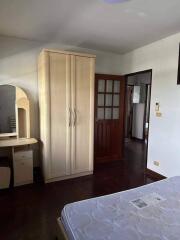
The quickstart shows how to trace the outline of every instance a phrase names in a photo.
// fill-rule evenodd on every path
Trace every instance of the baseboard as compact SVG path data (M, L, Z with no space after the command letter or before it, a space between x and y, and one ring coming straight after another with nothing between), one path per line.
M137 138L135 137L131 137L131 141L132 140L140 142L144 142L146 140L144 139Z
M68 180L69 179L81 177L89 175L92 175L93 173L93 171L87 171L89 172L85 172L76 174L70 175L59 177L47 179L45 179L45 183L49 183L63 180Z
M157 181L161 180L166 179L166 177L162 175L147 168L146 171L146 176L153 180L153 181Z
M20 182L16 183L14 183L14 187L18 187L30 184L33 184L33 180L29 180L29 181Z

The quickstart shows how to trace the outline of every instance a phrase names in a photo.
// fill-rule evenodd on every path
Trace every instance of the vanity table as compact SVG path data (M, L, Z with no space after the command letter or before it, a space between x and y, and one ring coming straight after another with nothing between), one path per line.
M0 148L9 147L16 148L14 147L22 146L31 145L37 143L37 140L34 138L21 138L17 139L10 139L0 140Z
M37 143L37 140L33 138L28 138L30 139L25 138L22 138L18 139L12 139L0 140L0 149L10 148L11 154L11 162L10 167L11 165L11 173L13 177L13 186L21 186L21 185L33 183L33 152L31 149L31 145Z
M1 170L1 159L5 158L10 159L9 167L11 170L11 186L18 186L26 184L33 183L33 151L31 147L32 145L37 143L36 139L30 137L30 105L29 100L25 92L21 89L17 87L10 85L0 85L0 157L0 172ZM2 180L0 175L0 181Z

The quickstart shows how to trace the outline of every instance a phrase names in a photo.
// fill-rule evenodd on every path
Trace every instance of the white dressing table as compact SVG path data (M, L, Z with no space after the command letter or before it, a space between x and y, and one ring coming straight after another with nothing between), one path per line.
M34 138L26 138L14 139L15 138L11 139L0 140L0 148L9 147L16 148L14 147L22 146L31 145L37 143L37 140Z
M0 96L0 113L2 117L0 119L0 156L3 156L0 159L11 159L9 166L11 170L11 186L18 186L26 184L33 183L33 151L31 147L32 145L37 143L36 139L30 137L30 103L28 98L25 92L21 88L10 85L0 85L0 93L4 98L3 100ZM8 106L4 106L5 103ZM0 168L1 171L1 165Z

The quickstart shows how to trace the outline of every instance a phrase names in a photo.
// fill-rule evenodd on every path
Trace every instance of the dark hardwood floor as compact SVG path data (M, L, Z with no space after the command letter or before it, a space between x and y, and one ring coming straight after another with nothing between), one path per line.
M50 240L55 239L56 233L56 218L59 216L64 205L68 203L107 194L125 190L149 183L151 180L146 177L144 173L145 167L145 157L146 153L144 144L140 142L129 142L125 144L125 150L124 161L96 166L94 175L58 182L48 184L38 183L32 185L15 188L11 190L0 192L0 240Z

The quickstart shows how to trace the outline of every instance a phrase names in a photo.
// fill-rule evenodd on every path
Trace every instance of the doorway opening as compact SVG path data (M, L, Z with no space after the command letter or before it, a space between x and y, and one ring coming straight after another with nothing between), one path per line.
M148 142L149 128L150 112L151 92L152 74L152 70L146 70L144 71L138 72L126 75L126 86L125 109L125 113L124 136L124 152L125 158L128 151L129 151L133 154L137 155L137 164L141 164L142 169L145 170L147 166L147 154Z

